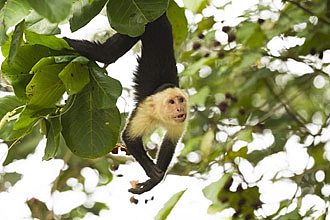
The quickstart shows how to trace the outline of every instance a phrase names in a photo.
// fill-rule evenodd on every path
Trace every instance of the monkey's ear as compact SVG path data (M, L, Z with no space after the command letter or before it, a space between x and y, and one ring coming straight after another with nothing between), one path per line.
M156 109L156 104L158 103L155 103L155 98L153 97L149 97L147 101L147 104L148 108L150 111L155 113Z

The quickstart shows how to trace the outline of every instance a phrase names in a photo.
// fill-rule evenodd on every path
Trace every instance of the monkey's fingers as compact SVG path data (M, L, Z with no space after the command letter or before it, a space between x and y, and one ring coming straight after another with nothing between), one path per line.
M114 146L117 148L125 148L126 149L127 148L125 144L123 143L118 143Z
M149 191L161 181L157 179L150 179L142 183L137 183L135 188L132 188L128 190L130 192L134 194L141 194L145 192Z

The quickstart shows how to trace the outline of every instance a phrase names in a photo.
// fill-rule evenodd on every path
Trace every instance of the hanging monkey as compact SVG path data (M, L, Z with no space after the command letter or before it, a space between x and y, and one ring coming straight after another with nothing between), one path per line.
M172 27L165 13L154 21L146 25L144 33L140 36L136 37L132 37L118 33L115 34L102 44L81 40L65 39L78 53L92 60L109 64L114 62L128 51L134 45L140 40L142 41L142 48L141 57L138 58L138 67L134 74L134 86L136 107L131 113L127 121L126 127L122 133L122 138L128 150L140 164L149 178L146 182L138 183L136 187L129 189L130 193L140 194L150 190L160 182L164 177L174 153L177 143L184 133L188 119L188 97L179 87L179 83L173 46ZM143 137L151 133L159 127L166 128L166 133L164 137L155 164L147 154L143 145Z

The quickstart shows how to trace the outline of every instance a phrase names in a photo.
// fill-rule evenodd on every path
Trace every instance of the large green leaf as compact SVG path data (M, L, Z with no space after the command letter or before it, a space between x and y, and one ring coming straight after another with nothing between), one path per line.
M73 5L73 16L69 19L70 24L70 28L72 32L76 31L87 24L92 19L97 15L98 15L103 8L107 2L109 0L92 0L94 1L86 0L82 0L80 1L76 1Z
M162 15L166 11L168 4L168 0L123 0L119 1L115 0L109 0L107 7L107 12L110 24L114 29L120 33L129 35L133 37L139 36L144 32L144 28L146 24L154 20Z
M46 35L51 35L60 34L61 32L59 28L57 23L52 23L48 20L37 13L38 12L33 11L25 18L26 28L26 29L35 33Z
M59 52L55 51L43 46L37 45L24 45L19 48L16 55L15 59L12 61L11 65L8 64L7 59L2 63L2 73L5 79L13 86L15 93L17 97L22 99L26 99L25 89L27 85L30 81L33 75L29 73L31 69L41 58L59 54Z
M45 0L41 1L35 0L27 0L31 7L37 12L41 15L49 20L50 22L54 23L58 23L64 20L68 17L71 10L72 3L71 1L63 0L55 0L57 1L49 0Z
M28 129L32 127L41 117L44 117L51 113L55 111L54 107L52 110L51 108L47 109L36 109L33 107L27 105L24 109L20 114L18 119L15 122L13 128L15 130Z
M3 6L0 11L0 45L3 45L6 41L8 37L6 34L7 30L11 27L14 26L23 20L30 12L30 7L25 0L8 0Z
M160 210L155 218L157 220L166 220L168 216L171 212L177 203L185 192L187 190L183 190L175 194L165 203L164 207Z
M107 76L105 70L95 66L91 68L92 72L91 76L93 79L93 81L98 85L93 88L93 94L92 94L95 100L94 100L97 108L102 109L113 108L116 104L117 98L121 95L122 87L119 81Z
M38 34L30 31L25 31L25 37L28 44L33 45L41 45L49 48L54 50L58 50L71 49L71 48L66 42L64 39L58 38L54 36L50 36Z
M59 77L62 81L69 95L71 95L75 94L79 92L88 84L90 80L89 77L89 73L88 66L86 65L89 61L85 58L83 57L79 57L71 61L59 74Z
M90 83L78 94L77 94L75 99L68 103L70 109L62 116L62 125L63 127L62 134L67 145L73 153L81 157L88 158L95 158L103 156L111 151L117 142L121 121L120 114L115 105L110 105L105 103L115 103L115 97L108 94L108 85L103 83L107 82L111 85L116 85L117 82L111 84L111 78L95 70L96 66L91 73L92 77ZM114 90L120 90L121 87L117 86Z
M54 58L54 63L43 65L39 65L40 68L34 69L34 75L32 79L29 83L26 88L26 93L29 100L29 105L35 109L50 108L54 108L56 103L62 96L65 91L65 88L63 84L58 75L67 64L63 63L57 64Z
M26 0L8 0L6 4L2 9L4 14L4 20L5 30L6 30L10 27L14 26L23 20L30 12L31 7L29 5Z

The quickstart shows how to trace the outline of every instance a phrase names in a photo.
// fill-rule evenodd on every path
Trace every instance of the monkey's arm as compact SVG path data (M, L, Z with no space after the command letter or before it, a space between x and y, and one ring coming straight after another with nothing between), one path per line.
M157 162L156 164L158 168L159 168L165 173L173 157L175 151L176 145L176 143L171 140L166 136L165 136L160 149L158 153Z
M143 148L142 141L138 148L141 150L137 150L137 145L134 146L130 145L126 145L132 147L133 152L130 151L138 162L139 162L144 169L146 173L150 178L147 181L137 184L136 188L129 189L129 192L136 194L141 194L150 190L154 187L160 182L161 182L164 177L168 167L172 159L175 150L176 144L166 137L165 137L161 146L158 156L156 166L146 154Z
M81 55L86 57L91 60L101 62L106 64L110 64L116 61L120 57L122 56L135 45L140 38L138 37L132 37L118 33L116 33L108 39L102 44L96 42L92 42L85 40L76 40L64 37L68 44L73 48Z
M141 194L151 189L160 182L163 178L166 170L164 171L156 166L147 154L143 146L142 137L139 137L133 138L128 135L128 131L126 128L123 134L123 139L128 149L129 153L133 155L133 156L136 160L143 168L145 172L150 179L149 178L146 182L140 183L138 183L136 188L132 188L128 191L135 194Z

